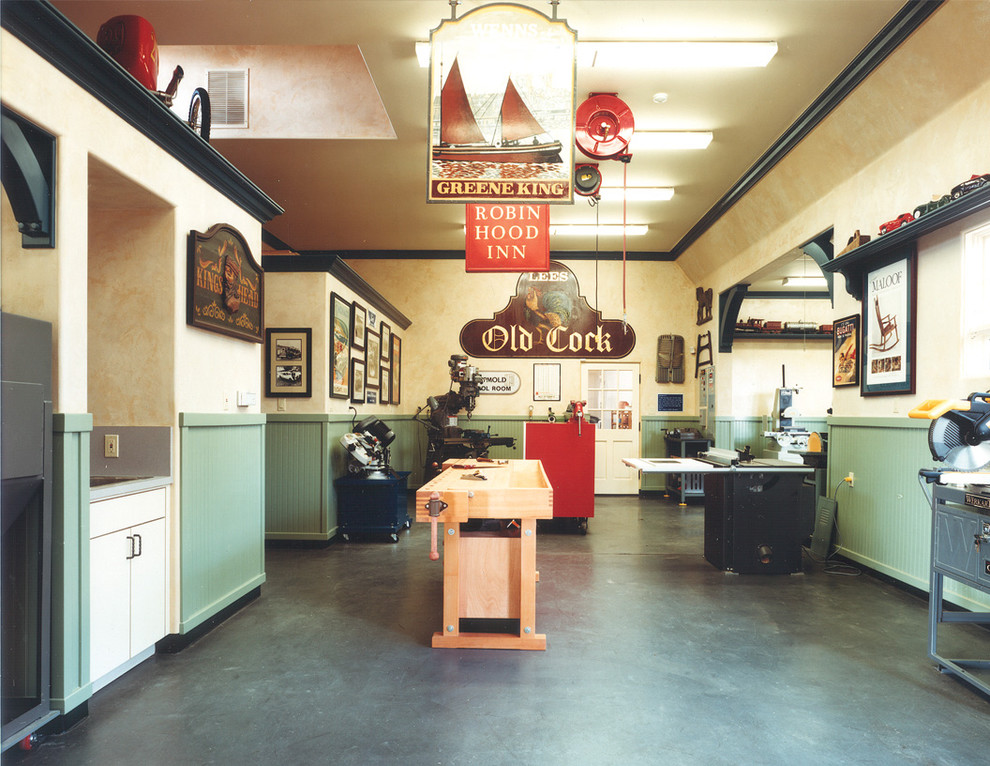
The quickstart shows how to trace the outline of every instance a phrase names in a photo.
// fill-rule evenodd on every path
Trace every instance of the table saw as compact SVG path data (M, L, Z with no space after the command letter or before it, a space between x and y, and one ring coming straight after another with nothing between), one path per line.
M714 566L725 571L740 573L793 573L802 571L802 543L811 533L813 526L814 486L805 481L815 472L812 467L787 461L764 459L747 459L735 450L711 449L695 457L683 458L626 458L624 463L643 472L654 473L698 474L704 475L705 519L704 558Z

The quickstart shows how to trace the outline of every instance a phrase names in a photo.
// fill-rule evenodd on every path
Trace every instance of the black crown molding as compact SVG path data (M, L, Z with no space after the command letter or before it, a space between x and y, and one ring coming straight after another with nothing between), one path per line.
M0 25L127 122L262 223L269 221L285 211L196 133L176 114L167 107L56 9L44 0L4 0L0 5Z
M908 0L903 7L812 104L705 215L696 223L671 251L675 259L683 253L724 215L810 133L903 42L942 4L945 0Z
M465 250L303 250L298 251L299 255L315 257L330 257L334 256L347 260L413 260L417 259L440 260L465 260ZM554 250L550 252L550 259L570 261L581 260L620 261L624 258L622 251L560 251ZM625 259L629 261L674 261L674 256L668 252L641 251L643 252L626 252ZM268 240L271 244L282 242L272 235ZM285 246L278 249L292 249Z
M262 268L266 273L285 272L321 272L330 274L383 314L389 316L403 331L411 325L411 320L394 306L340 258L334 254L311 255L262 255Z

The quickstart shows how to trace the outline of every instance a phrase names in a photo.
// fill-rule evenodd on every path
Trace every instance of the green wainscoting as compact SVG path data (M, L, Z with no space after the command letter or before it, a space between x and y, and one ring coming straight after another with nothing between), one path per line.
M265 478L265 415L237 415L180 413L180 480L180 634L185 634L265 582L264 556Z
M905 418L848 418L834 417L829 419L829 489L837 500L838 545L841 555L926 592L929 588L931 536L931 507L918 482L918 469L936 466L927 446L927 433L930 422ZM990 598L975 590L946 579L945 598L968 609L984 611L990 607ZM851 470L856 476L852 487L841 481Z
M308 541L318 543L329 542L337 533L337 501L333 482L347 473L347 457L339 439L353 429L354 421L350 415L272 413L267 416L265 458L265 538L274 541ZM390 466L397 471L409 471L408 487L413 490L422 484L426 434L424 426L409 416L386 416L381 418L397 436L390 446Z
M667 447L664 437L667 430L690 428L699 429L699 419L696 417L682 416L644 416L641 421L641 457L648 458L667 457ZM659 491L666 492L666 474L642 474L640 481L640 491Z
M762 434L773 426L770 416L748 416L744 417L719 416L715 417L715 448L743 450L749 445L755 457L770 457L767 448L772 442ZM794 426L809 431L821 433L827 433L828 422L826 418L809 418L794 418Z
M93 427L92 414L57 414L53 418L53 518L52 541L51 704L65 715L92 697L90 673L90 618L89 595L90 567L90 433Z
M265 538L271 540L297 540L328 541L336 534L337 518L332 482L331 447L348 428L351 421L336 422L328 415L310 415L268 414L265 441Z

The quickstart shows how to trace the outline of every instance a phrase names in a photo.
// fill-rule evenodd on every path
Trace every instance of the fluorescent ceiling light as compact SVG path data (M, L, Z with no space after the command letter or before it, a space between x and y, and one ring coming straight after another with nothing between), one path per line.
M591 41L578 43L578 65L600 68L644 69L727 68L742 68L765 67L777 52L777 43L770 41Z
M620 236L624 233L622 224L611 225L607 224L597 226L593 224L585 225L550 225L550 231L551 235L574 236ZM625 232L626 236L638 236L645 235L648 231L648 225L625 225Z
M428 68L430 64L431 46L430 42L418 41L415 44L415 52L420 68Z
M602 197L607 200L614 199L625 199L629 201L666 201L671 199L675 190L671 187L607 187L603 186L600 190Z
M602 41L598 42L577 42L577 63L581 67L654 69L691 68L728 68L765 67L777 52L776 42L754 41ZM429 42L419 41L414 44L420 68L429 68L431 47Z
M794 277L785 277L782 281L784 286L797 287L819 287L823 288L827 287L827 282L824 277L812 276L808 277L804 276L796 276Z
M656 131L634 130L630 143L630 150L687 150L706 149L713 139L713 133L709 131Z

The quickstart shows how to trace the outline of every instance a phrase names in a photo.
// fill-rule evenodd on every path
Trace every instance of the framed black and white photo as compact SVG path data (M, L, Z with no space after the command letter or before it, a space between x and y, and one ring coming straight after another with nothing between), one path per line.
M911 394L915 392L916 320L917 285L916 280L916 253L913 243L903 248L883 265L864 273L862 316L862 363L860 373L862 395Z
M266 397L310 397L312 393L312 371L311 328L266 328Z
M354 358L351 361L351 374L350 401L354 403L364 403L366 394L365 367L364 361Z
M352 303L351 315L351 345L356 348L361 349L365 349L365 344L367 317L366 309L361 306L356 301Z
M366 333L366 379L368 387L376 387L380 385L381 356L381 340L378 333L368 330Z
M393 333L391 337L392 338L391 363L391 382L390 403L395 404L400 404L401 386L401 338Z
M391 400L391 387L390 385L391 381L390 370L383 367L381 371L380 398L380 403L385 404L389 404Z
M384 321L380 322L381 352L381 357L383 361L388 362L390 359L391 343L391 329L389 324Z

